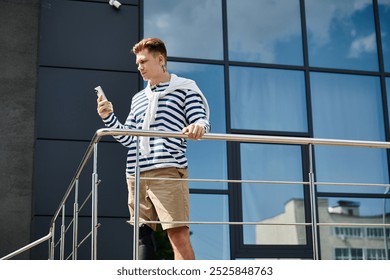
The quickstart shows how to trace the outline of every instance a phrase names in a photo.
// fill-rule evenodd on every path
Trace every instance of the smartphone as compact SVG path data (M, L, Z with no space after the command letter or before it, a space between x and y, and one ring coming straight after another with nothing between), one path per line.
M103 96L103 99L107 100L107 99L102 88L100 87L102 86L97 86L95 89L95 93L96 93L98 97Z

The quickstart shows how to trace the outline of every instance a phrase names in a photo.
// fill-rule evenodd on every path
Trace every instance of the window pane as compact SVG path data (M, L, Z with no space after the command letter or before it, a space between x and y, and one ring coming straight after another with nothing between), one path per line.
M223 66L219 65L202 64L194 63L168 62L167 66L169 71L170 72L186 78L193 79L202 91L208 101L210 109L210 116L211 128L213 133L226 133L226 124L225 101L224 72Z
M318 205L319 222L323 224L320 227L320 234L321 258L325 260L334 259L385 259L385 250L384 237L385 231L388 239L390 235L383 226L383 223L389 223L390 206L390 199L350 198L320 198ZM343 224L356 224L353 226L341 225ZM332 225L326 225L327 222Z
M365 184L388 184L388 176L386 151L381 149L367 148L337 147L316 146L315 151L316 177L318 182L323 182ZM384 193L385 187L379 186L358 186L356 185L350 186L328 185L318 183L318 191L323 192L362 193Z
M227 0L228 19L229 59L235 61L259 62L266 63L284 64L303 65L303 58L300 13L300 6L297 0L293 1L277 0L273 1L245 0Z
M313 118L314 138L327 138L381 141L385 140L381 93L379 79L375 77L335 74L311 73L312 106ZM388 183L387 159L386 151L382 149L325 146L315 146L316 181L325 182L376 183ZM332 186L319 186L319 191L352 192L383 192L383 187L374 188L364 187L344 188Z
M384 67L386 72L390 72L390 18L390 1L386 0L380 0L378 1L379 7L379 16L381 32L382 40L382 48L384 60Z
M373 11L372 0L351 0L347 1L331 0L326 1L320 0L305 1L307 21L308 44L309 50L309 62L311 66L363 70L378 70L378 62L376 38Z
M226 133L226 127L225 101L224 82L224 77L223 66L217 65L172 62L168 62L168 68L170 72L188 78L195 80L197 84L207 98L210 109L210 115L211 129L213 133ZM188 140L187 156L189 161L189 177L200 179L227 179L227 165L226 142L222 141L213 141L209 140L195 141ZM198 183L190 182L190 188L219 189L227 189L227 183Z
M150 0L144 0L144 37L160 37L166 44L168 52L168 56L185 57L211 59L223 59L222 30L222 11L221 0L199 0L195 1L189 0L166 0L162 1Z
M243 222L286 223L305 222L305 215L303 197L303 188L302 184L273 184L267 183L259 184L243 183L242 188ZM241 171L243 180L282 181L302 182L302 172L301 147L290 145L248 144L241 144ZM301 226L248 225L244 227L244 244L306 244L305 227Z
M190 224L191 242L195 251L196 259L207 260L226 260L230 259L229 226L228 224L219 225L213 224ZM195 194L191 194L190 199L191 206L190 217L191 221L196 222L229 222L228 209L228 199L226 195L215 195Z
M304 78L303 72L299 71L267 69L240 67L230 67L230 82L231 96L230 100L231 114L231 125L233 129L265 130L270 131L278 131L307 132L306 102Z
M385 141L381 93L380 88L380 82L378 78L369 76L348 75L338 74L311 73L312 106L313 110L314 136L318 138L333 138L357 140Z

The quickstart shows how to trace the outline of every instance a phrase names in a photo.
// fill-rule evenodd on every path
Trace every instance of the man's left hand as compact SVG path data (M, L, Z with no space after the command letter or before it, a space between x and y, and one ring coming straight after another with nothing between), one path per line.
M183 127L182 133L188 135L189 139L194 140L198 140L203 137L203 136L205 133L205 129L203 126L195 124L192 124L188 126L184 128Z

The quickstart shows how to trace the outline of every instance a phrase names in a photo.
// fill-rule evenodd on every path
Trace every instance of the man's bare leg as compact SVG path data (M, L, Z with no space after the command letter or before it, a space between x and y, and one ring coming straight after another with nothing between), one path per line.
M189 228L185 226L182 227L167 229L168 236L174 252L174 256L175 260L194 260L195 258L194 252L190 241L190 240Z

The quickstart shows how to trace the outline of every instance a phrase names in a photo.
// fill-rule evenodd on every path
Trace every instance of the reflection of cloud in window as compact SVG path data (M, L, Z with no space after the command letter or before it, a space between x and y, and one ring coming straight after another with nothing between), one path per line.
M222 59L223 55L222 48L222 15L221 0L199 0L195 1L189 0L182 0L178 1L170 0L159 1L145 0L145 20L144 24L145 30L145 37L159 37L165 42L168 50L168 56Z
M354 26L351 18L356 12L364 10L367 6L372 5L372 0L366 0L346 1L332 0L324 1L322 0L306 1L306 7L308 23L307 25L308 31L312 37L312 43L316 46L322 46L326 44L330 41L330 36L332 28L335 28L334 23L342 24L343 27Z
M383 5L388 6L390 7L390 0L379 0L378 3L379 5Z
M376 38L375 33L373 33L369 35L364 37L357 38L351 43L350 50L348 56L348 57L353 58L358 58L364 53L371 52L375 52L376 48Z
M229 31L229 51L232 53L245 53L250 60L258 60L260 55L260 60L271 63L275 61L275 48L278 43L285 43L290 41L294 37L301 37L301 30L299 16L299 5L298 1L260 1L256 0L238 1L233 0L227 2ZM285 23L288 19L288 24Z

